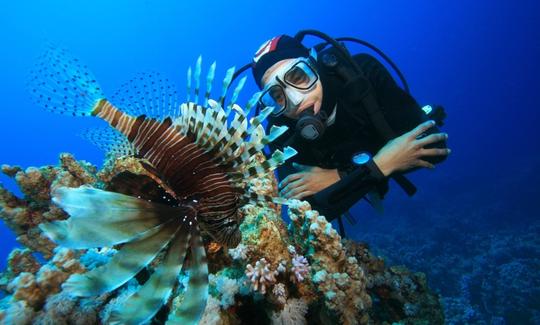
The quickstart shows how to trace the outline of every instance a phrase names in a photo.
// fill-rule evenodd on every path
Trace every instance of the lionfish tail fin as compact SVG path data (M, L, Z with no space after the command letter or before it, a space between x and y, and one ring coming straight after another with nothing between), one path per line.
M49 46L48 50L39 58L38 62L30 74L28 84L29 90L35 102L46 109L53 112L66 115L79 116L91 116L96 105L104 96L98 83L90 70L82 63L65 50L54 46Z

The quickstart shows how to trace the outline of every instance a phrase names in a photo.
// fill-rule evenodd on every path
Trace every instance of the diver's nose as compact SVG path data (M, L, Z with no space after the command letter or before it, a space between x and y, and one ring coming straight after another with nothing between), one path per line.
M297 91L293 89L285 89L287 98L289 99L290 103L294 105L295 107L299 105L302 101L304 96L300 93Z

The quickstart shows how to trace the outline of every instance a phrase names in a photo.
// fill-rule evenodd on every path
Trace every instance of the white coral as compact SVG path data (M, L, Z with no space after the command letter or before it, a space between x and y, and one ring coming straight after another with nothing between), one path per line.
M280 262L277 268L278 273L284 273L286 270L286 264L287 264L286 260L284 260Z
M249 278L253 288L255 291L259 291L259 289L262 294L266 294L266 288L275 283L276 279L275 276L279 273L276 271L271 271L265 259L263 258L256 262L255 267L254 268L251 264L247 264L245 274Z
M246 260L247 258L248 248L249 247L243 244L239 244L236 248L228 250L229 254L233 260Z
M225 309L235 304L235 296L239 290L239 285L237 281L229 278L225 276L218 276L216 280L215 279L217 291L221 294L221 298L220 302L222 307Z
M307 303L302 299L288 299L284 307L281 311L277 313L273 313L271 321L273 325L304 325L308 323L305 317L308 310Z
M301 282L306 278L309 273L309 265L307 260L304 256L300 255L295 255L292 260L292 265L293 265L291 269L292 272L291 277L291 281L296 282Z
M287 296L285 288L285 286L283 283L279 283L275 285L272 291L272 292L276 297L277 301L282 305L284 305L286 302Z
M221 317L221 313L220 302L216 299L210 295L209 295L206 306L205 310L199 323L201 325L220 325L225 324Z

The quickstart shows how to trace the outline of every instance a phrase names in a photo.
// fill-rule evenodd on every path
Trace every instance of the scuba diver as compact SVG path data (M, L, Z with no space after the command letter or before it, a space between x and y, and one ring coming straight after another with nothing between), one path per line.
M388 190L388 179L393 178L410 196L416 192L415 186L402 174L421 168L434 168L434 164L443 161L451 151L446 146L447 134L440 132L437 126L441 126L445 115L443 107L426 106L421 108L408 92L408 87L399 69L378 49L366 42L352 38L333 39L318 31L305 30L293 37L286 35L277 36L264 43L255 54L253 62L238 71L237 75L250 68L261 91L258 107L273 106L274 110L268 121L267 129L274 125L287 125L290 129L271 144L273 150L291 146L299 153L287 164L278 169L280 195L284 198L306 200L317 210L329 220L338 218L340 230L344 236L344 229L340 216L345 215L353 224L348 210L363 197L378 210L382 207L381 200ZM385 67L371 55L365 54L350 55L343 41L358 42L376 51L394 68L401 79L405 89L399 87ZM325 41L309 50L301 43L306 35L317 36Z

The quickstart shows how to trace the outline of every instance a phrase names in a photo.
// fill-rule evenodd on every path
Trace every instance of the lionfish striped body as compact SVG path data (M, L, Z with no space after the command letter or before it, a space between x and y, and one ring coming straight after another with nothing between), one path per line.
M274 127L267 136L261 123L271 111L271 107L264 109L261 114L248 121L249 110L254 101L249 101L247 113L234 103L243 84L244 79L235 90L230 105L223 109L223 100L234 70L228 69L219 103L209 99L215 68L213 63L208 74L204 106L197 104L201 62L199 58L195 70L195 101L182 104L179 110L172 96L172 91L161 78L151 78L141 88L138 78L131 81L121 93L129 94L118 101L126 108L117 108L105 98L91 73L75 59L70 57L65 51L53 48L48 51L32 76L31 89L39 104L52 111L79 116L96 116L108 122L116 131L107 133L112 144L103 145L114 153L135 154L162 192L166 201L153 201L85 186L78 188L57 188L53 194L53 200L71 216L66 220L43 224L40 229L62 246L80 249L124 245L109 263L84 274L71 276L62 287L77 296L90 296L112 291L127 282L164 251L163 261L136 293L129 297L126 303L112 313L110 323L135 324L147 322L169 301L188 250L190 250L189 282L182 304L170 314L168 322L172 324L184 324L197 323L205 307L208 292L208 269L201 231L223 246L234 247L241 241L239 207L247 202L261 200L283 203L277 199L252 193L247 185L250 179L270 171L296 153L292 148L274 152L271 158L262 163L255 163L254 156L262 151L264 146L286 131L286 127ZM100 141L99 133L89 133L94 141ZM191 82L191 68L188 73L188 86Z

